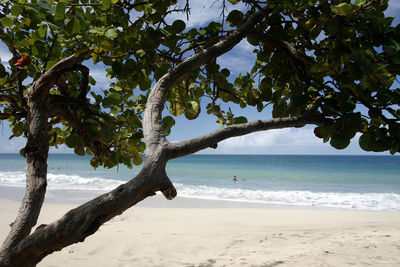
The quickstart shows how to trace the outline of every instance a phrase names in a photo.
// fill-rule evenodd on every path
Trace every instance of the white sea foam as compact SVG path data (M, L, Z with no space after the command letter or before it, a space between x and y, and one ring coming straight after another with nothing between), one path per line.
M390 193L349 193L327 192L295 191L281 191L253 190L234 188L224 188L208 186L199 186L179 184L175 184L179 196L206 199L238 201L261 203L276 205L310 207L323 207L344 209L377 210L400 211L400 194ZM48 189L74 189L97 190L109 190L114 188L125 182L121 180L108 179L97 177L87 178L76 175L57 174L48 173ZM25 186L25 173L20 171L18 172L0 172L0 185L19 186Z
M96 190L108 190L113 189L123 183L125 182L121 180L108 179L96 177L91 178L87 178L76 175L56 174L52 173L48 173L47 177L49 189L73 189ZM19 186L25 186L25 172L0 172L0 185Z
M256 190L234 189L223 188L204 186L191 186L179 184L176 185L179 196L207 199L239 201L270 204L275 205L291 206L314 207L321 207L345 209L372 210L377 210L400 211L400 194L390 193L346 193L299 191L274 191Z

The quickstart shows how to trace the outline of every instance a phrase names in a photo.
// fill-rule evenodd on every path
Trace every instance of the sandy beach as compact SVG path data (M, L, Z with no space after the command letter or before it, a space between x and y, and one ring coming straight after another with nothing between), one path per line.
M400 266L400 212L388 212L284 208L270 207L258 204L179 198L169 202L160 196L155 196L134 207L102 226L98 232L86 239L84 243L74 244L45 258L38 266L75 266L217 266ZM50 191L39 220L39 224L52 222L58 218L66 211L76 206L94 192ZM12 221L15 217L22 191L3 187L0 191L0 239L4 238Z

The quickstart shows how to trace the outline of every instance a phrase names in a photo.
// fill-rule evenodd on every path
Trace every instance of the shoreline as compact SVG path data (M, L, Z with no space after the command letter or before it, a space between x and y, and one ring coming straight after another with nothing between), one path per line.
M380 212L397 213L400 211L385 210L351 209L347 208L298 205L290 205L265 203L248 201L236 200L210 199L191 197L180 197L178 191L178 196L172 200L167 200L157 191L157 195L149 197L135 205L138 207L161 208L213 208L222 209L227 208L231 209L240 208L245 209L249 208L254 209L277 209L310 210L344 211L367 212ZM47 189L44 203L55 204L69 204L80 205L102 194L109 192L105 190L66 189ZM24 187L4 185L0 185L0 199L16 201L21 202L25 191Z
M392 210L382 210L354 209L335 207L314 206L282 204L276 204L236 200L212 199L189 197L185 197L179 196L179 191L177 197L172 200L165 199L161 193L157 192L157 195L149 197L135 205L138 207L161 208L215 208L219 209L230 208L228 209L240 208L245 209L249 208L254 209L277 209L310 210L344 211L365 212L376 212L399 213L400 211ZM55 204L67 204L80 205L102 194L109 192L105 190L66 189L47 189L44 203ZM25 191L24 187L4 185L0 185L0 199L16 201L21 202Z

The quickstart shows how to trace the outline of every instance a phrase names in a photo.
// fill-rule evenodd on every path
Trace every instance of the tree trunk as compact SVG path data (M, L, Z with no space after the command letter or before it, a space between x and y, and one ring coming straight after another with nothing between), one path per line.
M47 161L49 146L49 140L47 132L48 122L47 110L48 104L48 95L43 93L34 87L29 97L27 105L28 107L28 124L27 143L24 152L26 159L26 188L25 195L22 202L16 220L11 224L11 229L2 246L0 254L0 261L1 265L7 261L8 255L11 249L16 246L19 242L28 236L31 230L36 224L45 195L47 183Z
M23 152L26 158L26 187L25 194L16 219L11 225L11 229L1 248L0 255L0 266L20 266L11 262L12 252L19 248L29 235L32 228L36 225L45 196L47 184L47 160L49 148L48 123L48 108L50 103L49 90L55 83L61 74L79 62L83 60L83 55L79 56L73 56L62 59L36 80L32 86L28 96L27 107L27 123L28 121L27 142Z

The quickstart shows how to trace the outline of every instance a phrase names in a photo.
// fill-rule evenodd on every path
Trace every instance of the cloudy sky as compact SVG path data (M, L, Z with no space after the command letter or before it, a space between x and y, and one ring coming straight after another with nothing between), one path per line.
M217 149L208 149L201 153L238 154L369 154L359 149L357 137L346 150L337 150L324 143L313 135L313 126L308 126L303 128L294 128L255 133L245 136L229 139L219 144ZM168 137L172 141L182 140L195 137L213 130L218 129L218 127L215 123L215 117L209 116L203 112L196 121L188 121L182 115L176 119L176 125L172 130L172 134ZM208 24L208 22L220 16L221 8L221 1L196 0L191 2L191 15L188 22L185 14L172 19L180 18L185 21L188 27L196 27ZM218 59L218 63L222 66L229 67L232 73L246 72L251 68L254 58L251 57L252 47L244 41L239 44L234 50ZM18 152L24 145L24 140L21 138L8 139L11 133L7 123L4 122L0 124L0 153L11 153ZM259 113L253 108L247 108L243 110L233 106L232 109L236 115L242 114L250 120L259 119L267 119L271 117L270 112ZM90 74L98 81L97 86L106 85L108 81L105 77L104 67L98 66L90 66L91 70ZM391 0L386 14L396 18L394 24L400 23L400 0ZM4 65L10 58L10 54L3 44L0 43L0 58ZM71 151L63 147L57 151L52 150L52 152L70 153ZM178 0L182 7L186 0ZM238 5L233 8L242 9L243 6ZM228 11L234 7L228 6Z

